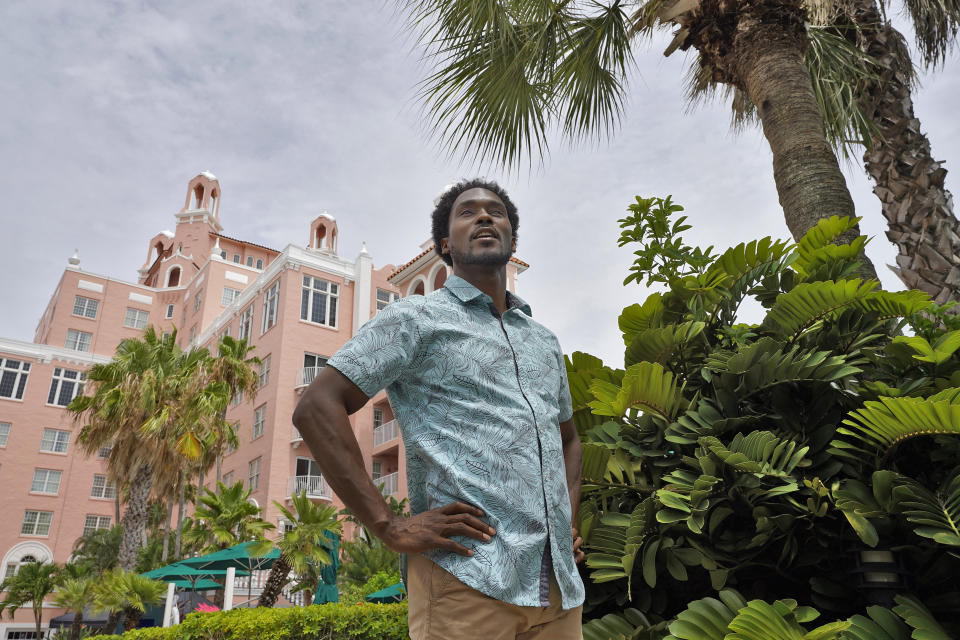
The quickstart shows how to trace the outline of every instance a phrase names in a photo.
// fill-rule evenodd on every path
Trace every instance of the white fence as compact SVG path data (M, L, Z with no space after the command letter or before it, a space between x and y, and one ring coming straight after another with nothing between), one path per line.
M306 491L308 497L317 497L327 499L332 499L332 491L325 481L322 476L317 475L315 476L294 476L289 479L288 490L289 495L299 494Z
M374 485L382 485L382 492L387 495L395 494L398 490L398 472L394 472L392 473L383 475L379 478L374 480Z

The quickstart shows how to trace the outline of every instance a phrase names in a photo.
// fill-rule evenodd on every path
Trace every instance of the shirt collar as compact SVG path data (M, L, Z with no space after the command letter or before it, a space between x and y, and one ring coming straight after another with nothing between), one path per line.
M450 275L444 283L444 287L465 304L479 298L487 304L492 304L492 299L487 295L461 277L454 275ZM527 315L532 317L532 312L529 305L522 299L509 291L506 292L508 310L513 309L518 309Z

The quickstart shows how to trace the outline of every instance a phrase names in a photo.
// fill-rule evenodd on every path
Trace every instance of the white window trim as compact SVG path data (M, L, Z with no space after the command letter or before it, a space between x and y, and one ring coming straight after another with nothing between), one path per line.
M93 334L89 332L85 332L77 329L68 328L65 343L65 348L68 349L81 352L91 352ZM79 348L83 336L87 336L86 348L84 349ZM73 346L71 346L71 339L70 341L71 331L76 335L76 339L72 341Z
M46 495L55 496L59 494L59 490L62 484L63 474L62 470L39 468L35 468L33 477L29 493L36 495ZM46 489L50 483L50 474L58 474L56 484L55 490L51 491ZM34 486L38 479L38 473L44 472L43 482L43 489L35 489Z
M123 324L124 327L140 330L145 329L149 322L149 311L132 307L126 307ZM133 317L131 320L131 314Z
M264 295L262 320L261 325L261 336L269 330L278 324L279 316L279 290L280 280L278 279L267 289Z
M99 299L91 298L87 296L75 295L75 300L71 315L75 317L91 320L96 320L99 313L99 307L101 302ZM77 313L76 310L77 304L80 299L85 300L83 313ZM93 317L86 314L91 302L95 303L95 309Z
M42 430L41 437L40 452L58 455L67 455L69 452L70 431L61 429L51 428L45 428ZM61 452L54 449L44 449L43 446L44 446L43 442L47 431L52 431L58 433L66 433L66 439L65 450ZM54 448L59 440L58 435L54 435L53 442Z
M342 284L314 276L305 275L301 280L301 291L300 320L311 325L337 329L340 310L339 294ZM314 294L319 294L327 297L324 322L312 321L314 300ZM307 318L303 318L302 298L304 290L308 292L308 299L306 313ZM327 290L323 291L315 288L315 281L327 283ZM331 299L336 299L336 310L331 313ZM311 278L309 286L302 281ZM336 286L336 294L331 290Z
M265 419L266 403L255 409L252 433L252 440L255 440L263 436L265 432Z
M2 441L0 441L0 448L6 448L9 440L9 436L12 430L12 423L3 421L0 421L0 432L6 432L4 433L0 433L0 438L2 438Z
M56 384L56 390L54 393L54 402L49 402L50 391L48 393L46 405L53 407L67 407L57 402L61 394L61 388L64 383L74 383L74 390L67 404L77 396L82 394L86 381L86 372L59 367L55 367L51 380L51 388ZM65 371L72 371L78 374L76 378L69 378L62 376ZM60 375L56 374L59 370Z
M50 534L50 529L52 528L53 512L34 509L26 509L21 523L20 536L24 536L40 538L49 538ZM38 514L36 521L33 528L34 533L24 533L23 528L26 523L27 514L32 512ZM43 514L50 514L50 519L47 525L47 534L35 533L40 524L40 516Z

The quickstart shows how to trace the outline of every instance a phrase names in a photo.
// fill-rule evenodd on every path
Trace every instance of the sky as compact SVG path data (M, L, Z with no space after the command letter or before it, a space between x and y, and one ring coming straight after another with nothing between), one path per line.
M618 222L635 196L674 196L695 227L684 235L689 244L724 248L762 236L789 237L777 199L769 149L759 129L737 134L730 131L728 107L718 102L689 111L684 102L683 75L690 58L681 53L663 57L669 34L638 46L622 125L611 140L575 145L554 139L548 157L512 173L450 159L425 130L416 86L429 70L396 8L400 2L179 2L8 0L0 5L0 194L0 272L9 274L0 281L0 337L29 340L74 248L85 270L135 282L151 236L174 225L174 215L183 205L188 180L208 169L221 179L224 234L277 248L307 244L310 221L324 210L338 218L340 257L354 259L364 241L377 267L409 261L430 234L429 217L434 198L448 183L479 175L495 179L509 191L521 214L518 257L532 265L518 280L518 293L530 303L536 318L556 332L565 351L587 351L622 367L623 347L616 321L623 307L643 300L650 291L639 285L622 286L634 249L617 247ZM955 115L960 92L960 56L954 54L938 72L924 75L914 105L938 159L947 160L947 188L960 194L960 120ZM867 248L887 289L903 288L885 265L894 263L895 249L885 238L879 203L858 161L843 166L865 233L875 238ZM758 321L758 308L746 309L744 320Z

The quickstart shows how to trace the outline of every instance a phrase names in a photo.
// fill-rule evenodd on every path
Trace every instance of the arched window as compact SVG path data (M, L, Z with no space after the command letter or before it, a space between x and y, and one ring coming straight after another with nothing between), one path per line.
M203 203L204 191L202 184L198 184L194 187L193 194L194 192L193 205L192 209L200 209Z
M439 290L444 284L447 277L447 271L445 267L440 267L436 273L434 277L433 286L433 290Z
M180 279L181 273L181 268L178 266L172 266L168 272L167 281L166 287L174 287L179 286Z
M425 291L424 285L423 281L419 281L415 287L413 293L415 295L423 295Z

